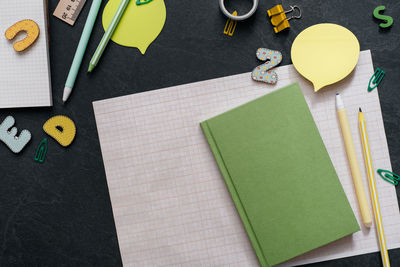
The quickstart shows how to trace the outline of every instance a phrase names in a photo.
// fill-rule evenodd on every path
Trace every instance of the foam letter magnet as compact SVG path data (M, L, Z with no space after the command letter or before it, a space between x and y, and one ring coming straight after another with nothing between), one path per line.
M264 82L270 84L275 84L278 80L278 76L275 71L271 70L273 68L279 64L282 60L282 56L281 52L278 51L265 48L259 48L256 53L257 58L262 61L263 61L267 62L263 64L258 66L253 70L251 75L253 79L254 80Z
M18 22L13 25L7 29L5 33L5 37L9 40L10 40L14 39L19 32L24 31L26 32L26 37L23 39L14 43L13 47L14 47L15 51L19 52L23 51L30 46L35 42L39 35L39 27L35 21L26 19Z
M379 20L383 20L385 22L383 22L378 25L382 28L386 28L390 27L393 23L393 18L390 16L384 15L379 12L383 11L382 12L385 10L385 6L379 6L374 9L373 14L374 17Z
M31 139L31 133L27 130L22 130L18 137L17 134L16 136L17 132L18 131L16 127L11 127L15 124L15 119L11 116L7 116L4 120L0 125L0 140L6 144L10 149L11 151L15 153L19 153Z
M50 136L56 140L59 144L65 147L69 146L71 144L75 137L76 133L76 128L74 122L69 118L65 116L59 115L52 117L48 120L47 120L43 126L43 130Z

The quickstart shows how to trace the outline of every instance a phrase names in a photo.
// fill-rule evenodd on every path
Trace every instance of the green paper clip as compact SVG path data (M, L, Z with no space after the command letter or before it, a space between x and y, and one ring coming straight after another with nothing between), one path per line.
M47 140L45 137L41 142L37 148L34 159L34 161L42 163L44 162L47 151Z
M386 73L379 68L377 68L374 73L370 79L368 87L368 92L369 92L376 88L379 84L383 78L385 74Z
M385 180L391 183L396 186L397 186L400 180L400 176L390 171L381 169L378 169L377 171L380 176Z
M154 0L147 0L141 1L143 0L137 0L136 3L136 5L141 5L149 3L153 1Z

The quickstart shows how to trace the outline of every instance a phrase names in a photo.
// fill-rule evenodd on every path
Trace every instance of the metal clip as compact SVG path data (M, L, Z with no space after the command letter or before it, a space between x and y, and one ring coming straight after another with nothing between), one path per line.
M385 72L379 68L377 68L374 73L370 79L368 87L368 92L372 91L374 89L379 85L385 74Z
M137 0L136 3L136 5L141 5L149 3L154 0L147 0L141 1L143 0Z
M297 19L301 18L302 15L301 10L298 6L294 5L295 6L290 6L290 9L285 11L282 6L283 5L277 5L267 11L267 13L270 18L271 22L274 27L275 34L285 29L290 27L290 25L288 21L292 19ZM299 13L290 17L286 17L286 13L293 12L295 12L296 9Z
M228 19L225 26L223 34L230 36L233 36L233 34L235 30L237 23L237 21L233 20L229 18ZM235 11L231 14L234 16L237 16L237 11Z
M396 186L399 183L400 179L399 175L396 174L390 171L381 169L378 169L377 171L380 176L385 180L391 183Z
M47 152L47 140L45 137L38 146L35 154L34 161L36 161L42 163L43 163Z

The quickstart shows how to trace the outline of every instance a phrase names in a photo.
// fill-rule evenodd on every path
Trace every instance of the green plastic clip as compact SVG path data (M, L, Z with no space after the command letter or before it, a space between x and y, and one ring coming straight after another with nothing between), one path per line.
M34 159L34 161L42 163L44 162L47 151L47 140L45 137L41 142L37 148Z
M141 1L143 0L137 0L136 3L136 5L141 5L149 3L153 1L154 0L147 0Z
M376 88L379 84L383 78L385 74L385 72L379 68L377 68L374 73L370 79L368 87L368 92L369 92Z
M399 182L400 180L400 176L390 171L381 169L378 169L377 171L380 176L385 180L391 183L396 186Z

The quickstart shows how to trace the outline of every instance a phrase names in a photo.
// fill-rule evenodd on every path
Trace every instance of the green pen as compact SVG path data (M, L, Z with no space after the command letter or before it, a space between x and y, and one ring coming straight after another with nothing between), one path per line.
M74 57L67 79L64 90L63 95L63 102L65 103L69 97L72 91L82 60L89 40L94 24L96 20L99 9L101 5L102 0L93 0L86 22Z
M124 12L130 1L131 0L122 0L115 14L103 36L91 60L89 65L88 72L91 72L95 67L97 65L100 58L102 54L117 26Z

